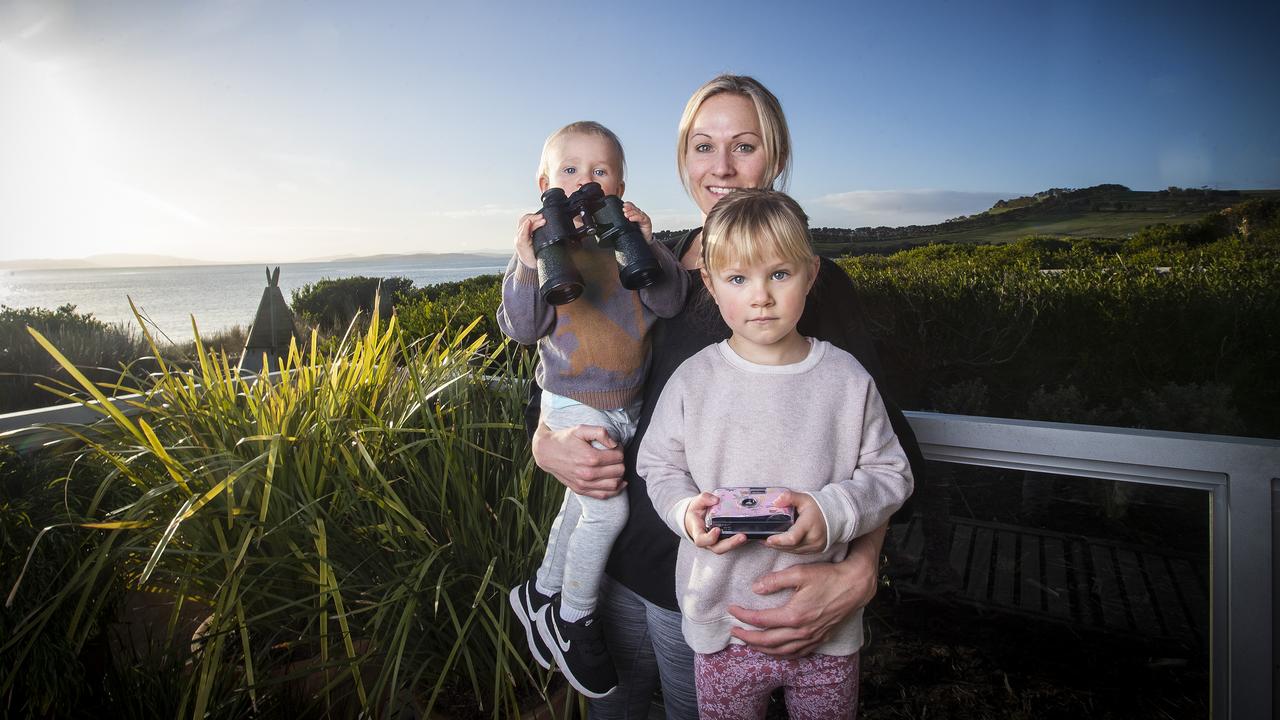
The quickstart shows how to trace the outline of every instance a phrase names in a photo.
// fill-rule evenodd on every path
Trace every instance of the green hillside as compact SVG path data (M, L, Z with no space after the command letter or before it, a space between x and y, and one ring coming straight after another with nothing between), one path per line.
M846 229L821 227L811 230L815 245L820 253L830 256L870 254L884 254L928 243L1007 243L1029 235L1068 237L1125 238L1148 226L1159 223L1179 224L1196 222L1205 216L1252 198L1280 199L1280 190L1220 190L1171 188L1159 191L1135 191L1121 185L1106 184L1082 189L1052 189L1030 196L1000 201L983 213L957 218L935 225Z

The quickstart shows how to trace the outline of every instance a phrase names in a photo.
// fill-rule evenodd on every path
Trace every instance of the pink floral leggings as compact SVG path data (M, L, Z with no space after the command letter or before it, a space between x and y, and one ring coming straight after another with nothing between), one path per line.
M812 655L802 658L780 659L736 643L719 652L709 655L695 654L694 667L700 720L763 720L771 692L783 686L789 717L795 720L855 719L857 715L859 655L842 656Z

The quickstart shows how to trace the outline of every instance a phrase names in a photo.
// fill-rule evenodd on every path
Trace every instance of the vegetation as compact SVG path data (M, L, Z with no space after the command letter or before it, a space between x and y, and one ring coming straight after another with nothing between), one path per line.
M380 319L384 321L390 317L400 296L413 288L412 281L404 277L376 278L357 276L337 279L323 279L313 284L307 284L291 292L291 307L298 319L303 323L317 328L325 334L340 334L359 313L369 317L377 303L380 308Z
M88 314L77 313L74 305L67 304L56 309L0 307L0 413L48 404L49 395L34 386L37 382L52 384L65 381L67 377L53 359L31 339L25 328L33 327L58 345L72 362L99 380L105 380L117 375L136 359L146 354L146 347L141 337L124 326L105 323Z
M1277 191L1227 191L1173 188L1153 192L1133 191L1121 185L1107 184L1081 189L1051 189L1032 196L999 202L988 211L927 226L885 227L848 229L819 227L812 230L815 246L823 254L833 256L848 254L887 254L927 244L946 243L975 244L1005 244L1030 235L1042 235L1063 238L1125 238L1152 224L1165 223L1174 225L1193 223L1208 215L1218 213L1249 200L1280 200Z
M860 291L866 319L879 342L891 392L905 406L972 414L1088 422L1202 432L1280 437L1280 421L1272 410L1280 399L1280 385L1272 369L1280 363L1280 342L1273 329L1280 325L1280 228L1274 223L1275 203L1261 203L1193 225L1149 228L1125 243L1031 238L1006 246L934 245L886 257L864 256L841 261ZM1253 227L1246 236L1230 218L1253 217Z
M284 381L242 380L221 352L203 352L194 371L181 372L160 359L160 374L129 389L145 396L135 417L95 404L104 421L91 427L68 427L59 475L21 468L20 512L3 516L21 532L6 535L3 563L15 602L2 616L0 695L10 712L35 717L71 715L87 701L104 715L220 717L297 714L355 716L357 707L384 716L412 707L419 715L453 706L488 717L510 717L522 707L546 703L548 676L526 659L505 590L528 574L560 497L557 484L535 481L519 416L524 394L517 383L489 383L487 373L519 375L528 368L494 367L471 328L410 343L394 319L383 325L374 314L365 332L342 339L331 356L311 348L290 352ZM44 336L32 333L90 395L99 399L107 389L86 379ZM146 627L159 641L110 629L148 617ZM76 681L105 665L109 679L101 686ZM30 532L40 525L50 528L37 539Z
M456 282L433 285L403 295L397 311L400 322L411 337L429 337L462 323L478 320L478 329L490 337L502 337L496 322L496 311L501 299L500 277L496 275L482 275Z
M41 385L74 392L75 386L67 372L30 335L27 328L34 329L50 340L80 371L95 381L106 382L120 377L149 373L158 367L150 356L150 348L142 334L130 327L100 321L90 313L77 312L75 305L67 304L56 309L0 307L0 414L49 405L53 397ZM239 326L203 337L202 342L207 346L238 354L245 344L245 330ZM165 348L171 361L188 366L196 355L196 342L187 342Z

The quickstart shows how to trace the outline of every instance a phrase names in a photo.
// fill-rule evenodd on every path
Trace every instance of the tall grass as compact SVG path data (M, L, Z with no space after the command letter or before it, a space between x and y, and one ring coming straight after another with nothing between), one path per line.
M308 349L292 348L280 380L240 378L225 354L199 347L199 364L191 371L175 370L152 344L161 372L137 388L146 412L132 419L106 405L90 405L104 416L96 426L62 428L109 471L90 491L90 504L50 533L96 533L98 542L56 591L0 642L0 652L28 656L55 618L69 618L59 632L82 651L114 588L161 593L175 600L166 633L180 635L178 615L193 612L206 618L192 643L194 651L167 714L192 717L235 716L250 707L260 714L394 714L409 706L424 714L448 707L467 716L508 717L547 698L547 675L527 661L522 639L505 601L505 589L529 572L559 498L558 486L535 475L519 419L524 392L514 383L488 381L489 373L524 374L528 368L497 367L472 328L409 344L393 318L384 324L374 312L365 331L343 338L333 354L320 353L314 335ZM46 337L31 333L91 397L104 395ZM21 679L18 673L0 679L0 692L9 692ZM18 582L13 594L37 591Z
M56 309L0 307L0 412L8 412L49 404L51 399L48 393L36 387L37 383L54 384L68 379L58 364L28 335L27 327L34 328L57 345L65 357L100 382L115 378L138 358L146 354L146 343L139 333L124 325L104 322L87 313L76 312L74 305L67 304Z
M101 382L112 381L121 375L143 375L156 369L149 342L136 328L120 323L109 323L99 320L93 314L76 311L76 305L69 304L53 309L30 307L20 308L0 307L0 413L4 413L45 406L57 400L39 385L54 386L70 391L77 388L62 366L29 335L28 328L33 328L51 342L64 356L91 379ZM203 336L204 347L223 348L237 355L245 344L247 333L243 326L235 327ZM165 344L165 352L172 363L190 366L197 362L197 343L190 342Z

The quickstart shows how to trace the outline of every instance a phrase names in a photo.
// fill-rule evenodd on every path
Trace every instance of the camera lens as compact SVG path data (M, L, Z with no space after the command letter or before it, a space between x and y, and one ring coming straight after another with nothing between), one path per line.
M755 507L759 502L753 497L746 497L741 499L740 504L744 507Z

